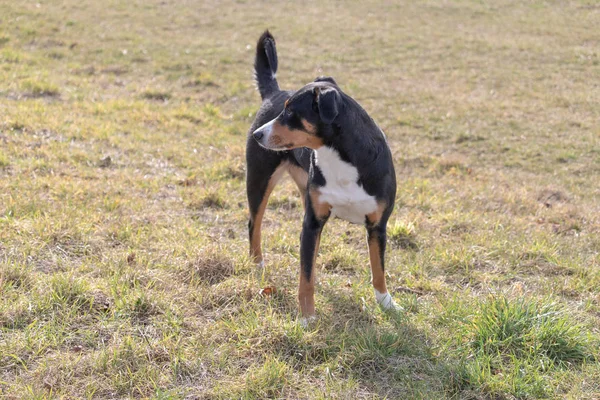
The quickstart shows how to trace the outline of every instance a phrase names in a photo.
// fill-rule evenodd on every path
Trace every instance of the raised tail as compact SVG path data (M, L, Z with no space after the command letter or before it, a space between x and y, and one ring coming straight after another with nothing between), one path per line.
M264 99L273 93L279 90L279 86L276 79L276 73L278 65L277 54L275 40L267 29L261 36L257 44L257 50L254 64L255 72L255 79L262 99Z

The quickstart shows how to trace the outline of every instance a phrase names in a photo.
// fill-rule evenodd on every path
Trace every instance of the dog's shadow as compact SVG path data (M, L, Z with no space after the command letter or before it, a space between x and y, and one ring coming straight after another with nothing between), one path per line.
M341 378L358 386L353 389L367 395L390 398L438 397L442 394L455 394L462 389L456 366L449 365L437 358L425 333L413 324L406 311L384 311L379 309L374 298L363 299L351 290L321 286L319 290L321 299L317 299L318 317L316 321L296 334L285 338L278 348L279 355L290 362L299 372L325 368L331 379ZM293 314L297 308L296 298L290 294L273 297L278 313ZM324 397L329 397L325 387Z

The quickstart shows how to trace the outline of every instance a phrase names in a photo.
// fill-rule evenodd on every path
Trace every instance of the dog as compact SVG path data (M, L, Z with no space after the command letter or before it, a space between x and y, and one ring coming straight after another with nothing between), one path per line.
M300 241L300 278L298 296L303 324L315 318L315 265L322 229L329 218L334 216L366 227L373 286L377 302L384 309L398 308L386 287L384 260L386 245L386 225L394 207L396 191L396 180L391 151L384 133L362 107L353 99L342 91L332 77L320 77L295 92L281 90L276 79L278 61L275 40L267 29L258 40L254 65L256 83L262 99L262 104L248 133L246 152L247 172L246 181L250 216L248 225L250 244L250 257L260 265L264 265L261 249L261 225L270 193L285 172L289 173L301 192L305 210Z

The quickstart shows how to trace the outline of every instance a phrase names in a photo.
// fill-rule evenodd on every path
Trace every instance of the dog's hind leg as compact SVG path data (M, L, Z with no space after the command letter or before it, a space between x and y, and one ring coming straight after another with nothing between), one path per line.
M285 165L280 161L279 165L267 169L263 168L255 168L248 164L247 178L247 194L248 198L250 215L248 224L250 247L250 255L251 259L262 266L263 264L263 259L261 247L261 230L262 222L270 194L277 183L281 178L285 170Z

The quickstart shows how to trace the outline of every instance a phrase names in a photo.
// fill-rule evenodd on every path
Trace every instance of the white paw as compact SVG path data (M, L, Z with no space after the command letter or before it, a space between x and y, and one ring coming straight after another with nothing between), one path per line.
M379 291L375 289L375 293L377 302L384 310L399 310L400 308L394 301L389 292L384 293L380 293Z
M315 315L314 315L307 317L303 317L300 319L300 323L301 327L305 329L317 319Z
M260 261L260 262L256 264L259 269L263 269L264 267L264 260Z

